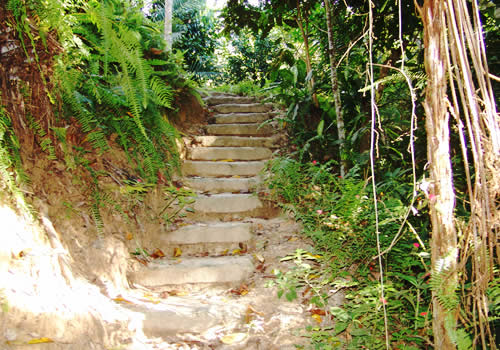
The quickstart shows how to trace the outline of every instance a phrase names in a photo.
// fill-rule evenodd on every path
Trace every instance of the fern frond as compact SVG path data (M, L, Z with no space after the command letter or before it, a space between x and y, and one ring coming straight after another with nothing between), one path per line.
M48 153L47 158L47 159L52 160L58 159L57 158L55 153L55 149L53 145L52 140L48 137L44 137L43 139L42 137L40 144L42 151Z
M157 76L152 76L150 82L151 89L159 105L168 108L172 108L173 96L173 91L171 87L166 85L162 79Z
M34 211L26 202L23 193L20 188L20 185L28 182L28 178L22 166L20 151L20 144L13 130L11 119L4 107L0 103L0 188L5 188L9 192L15 200L17 206L27 214L34 218Z
M433 293L442 307L447 310L454 310L458 307L460 302L459 297L457 294L457 282L449 279L453 276L452 272L448 269L438 266L433 269L430 280L429 284Z
M109 149L109 146L106 139L105 135L102 131L98 130L95 130L87 134L86 139L89 143L91 143L94 148L100 150L100 152L103 152Z
M370 90L374 85L375 89L378 85L383 84L401 82L406 82L405 77L400 73L394 73L387 76L374 82L373 85L366 86L357 92L366 92ZM416 72L412 72L405 70L405 74L413 81L416 81L416 84L412 84L415 86L423 86L427 78L426 73Z

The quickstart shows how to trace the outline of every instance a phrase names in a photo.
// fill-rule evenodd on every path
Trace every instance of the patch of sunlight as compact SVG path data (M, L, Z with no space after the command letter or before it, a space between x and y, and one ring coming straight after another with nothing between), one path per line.
M70 284L63 276L61 272L62 259L72 260L68 252L60 243L57 250L53 249L44 237L44 233L35 225L26 220L9 207L0 205L0 221L2 225L2 243L0 247L0 295L1 303L7 305L10 310L33 315L42 314L55 314L59 319L71 320L82 314L99 314L103 320L111 322L128 319L128 315L101 293L97 286L89 284L85 279L70 277ZM71 272L66 265L66 278Z

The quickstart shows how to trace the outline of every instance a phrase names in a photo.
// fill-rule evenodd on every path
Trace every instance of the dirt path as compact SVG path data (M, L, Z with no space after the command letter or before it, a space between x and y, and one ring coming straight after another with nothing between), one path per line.
M302 335L306 325L318 325L308 310L307 298L300 298L292 302L277 299L276 272L287 270L294 262L280 262L281 258L294 253L296 249L312 250L298 235L300 227L290 219L279 216L279 212L255 194L264 191L261 171L275 148L278 137L270 125L261 126L261 123L273 115L273 105L260 103L252 98L218 94L205 98L214 114L204 135L191 135L186 140L186 159L183 165L183 184L199 193L193 206L194 211L182 225L175 230L152 238L163 252L174 252L172 256L154 260L143 266L139 266L129 275L133 285L141 289L137 296L129 296L126 302L135 301L129 308L144 315L143 331L147 336L162 338L156 345L160 348L223 349L296 349L295 345L308 343ZM141 293L149 297L153 302L141 302Z
M153 191L133 205L134 226L112 211L103 213L106 230L103 235L98 235L84 207L86 198L72 182L78 178L59 163L51 164L44 158L34 159L30 172L37 199L35 205L42 215L38 224L29 224L10 209L0 207L7 239L0 253L0 350L173 349L295 349L297 345L307 349L306 326L321 327L331 323L326 317L318 317L317 308L311 305L311 291L306 288L291 302L277 296L284 278L277 277L277 271L285 272L296 267L294 260L280 261L283 257L293 255L297 249L313 252L309 242L300 236L300 226L264 200L261 170L277 148L280 138L271 126L260 127L261 123L273 115L273 107L250 98L218 95L206 99L212 110L211 124L203 127L192 126L199 134L187 136L182 179L178 179L179 186L192 189L198 193L196 202L189 205L195 210L170 230L156 218L166 202L162 191ZM96 160L94 164L113 163L115 168L126 166L126 157ZM103 177L103 185L117 191L122 190L112 178ZM130 252L148 250L149 255L131 257ZM341 295L331 299L341 302Z

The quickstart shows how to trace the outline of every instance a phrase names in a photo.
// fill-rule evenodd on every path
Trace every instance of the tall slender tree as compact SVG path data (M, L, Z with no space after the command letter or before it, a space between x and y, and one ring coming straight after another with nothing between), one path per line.
M454 300L456 290L458 286L457 267L458 250L457 245L457 237L454 219L455 195L453 186L452 167L450 159L450 137L449 116L447 104L446 56L447 58L445 5L443 0L425 0L421 12L422 20L424 25L425 67L428 78L428 82L424 105L426 116L427 148L430 176L429 207L432 226L431 255L433 278L440 280L439 287L433 290L433 329L436 349L456 349L451 336L455 331L458 315L458 305L447 301Z
M171 51L172 47L172 29L173 7L173 0L165 0L165 4L164 9L165 7L164 26L164 36L166 44L166 52Z
M340 145L339 149L340 169L340 174L343 178L345 176L346 166L343 156L345 144L345 132L344 121L341 104L340 93L338 85L336 62L336 54L335 50L332 12L332 7L329 0L324 1L325 6L327 26L328 42L328 51L330 63L330 73L331 87L336 115L338 138Z

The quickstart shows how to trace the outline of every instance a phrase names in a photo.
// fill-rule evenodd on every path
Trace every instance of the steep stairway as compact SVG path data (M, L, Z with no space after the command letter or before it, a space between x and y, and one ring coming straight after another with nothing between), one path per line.
M193 205L194 213L189 213L188 218L190 224L159 236L159 248L164 252L171 252L177 249L183 254L175 258L156 259L145 266L141 265L128 277L133 284L153 291L166 290L193 289L205 288L206 293L211 293L209 288L233 288L242 284L255 272L256 258L252 256L254 228L250 218L273 218L279 213L256 195L262 186L261 171L274 152L277 136L270 124L260 125L273 115L273 105L259 102L252 98L223 94L213 94L205 98L207 104L214 114L210 124L206 126L206 134L188 137L185 141L187 147L186 158L182 165L183 185L197 191L197 198ZM144 315L143 327L146 334L159 337L186 332L193 333L202 332L215 325L241 322L241 315L245 312L232 305L212 300L209 305L197 301L192 298L170 297L169 306L159 307L134 305L130 307Z

